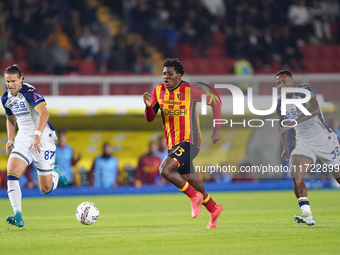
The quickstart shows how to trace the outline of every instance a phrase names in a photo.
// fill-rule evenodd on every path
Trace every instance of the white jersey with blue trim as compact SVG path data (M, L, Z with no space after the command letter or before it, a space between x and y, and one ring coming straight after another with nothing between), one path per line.
M44 97L40 95L32 85L25 83L23 83L22 87L17 95L13 95L7 90L1 98L7 116L15 116L17 121L18 129L18 135L22 135L33 138L36 128L38 124L39 117L38 113L34 110L38 105L42 104L46 104ZM49 122L42 133L42 136L44 136L54 130L54 128Z
M324 117L322 112L320 108L320 113L317 115L307 120L300 123L295 126L296 136L296 142L309 142L314 143L324 139L328 138L332 131L329 126L325 122ZM287 104L286 109L286 113L281 113L281 96L278 100L277 107L276 111L278 116L282 119L296 119L304 114L295 104ZM315 93L312 90L308 85L300 84L295 87L306 89L311 93L311 97L316 97ZM294 93L291 99L296 99L305 98L305 94L301 93Z

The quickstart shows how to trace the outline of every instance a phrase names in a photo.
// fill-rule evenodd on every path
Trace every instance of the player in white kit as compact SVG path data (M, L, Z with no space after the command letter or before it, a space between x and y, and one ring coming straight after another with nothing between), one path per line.
M331 171L337 182L340 183L339 167L340 159L340 147L335 133L326 124L315 94L309 86L302 84L298 85L294 84L294 80L291 73L286 70L282 70L275 75L276 80L276 84L279 90L284 87L293 87L306 89L310 92L311 98L308 103L304 104L305 107L312 115L304 115L300 109L294 104L288 104L286 107L286 113L281 113L281 98L278 99L277 109L277 113L281 120L296 120L286 123L287 127L283 127L280 120L279 132L283 146L283 151L281 156L285 161L289 161L290 169L294 187L294 191L303 214L294 215L294 220L300 224L305 224L311 226L315 225L315 220L312 215L308 198L307 197L307 190L303 178L311 169L315 170L315 164L317 159L324 163L327 171ZM287 143L287 136L285 131L294 127L296 132L296 147L291 153L289 160L289 151ZM295 99L304 98L306 94L300 93L288 93L287 98Z
M14 212L14 216L8 216L6 220L9 224L18 226L20 228L24 226L24 222L22 218L22 212L21 199L22 195L19 183L19 179L28 165L34 163L38 171L39 185L41 190L46 194L50 193L57 187L58 183L62 186L67 186L67 179L60 170L58 166L54 165L55 159L55 147L54 140L57 139L53 126L48 123L49 115L46 105L45 99L38 93L34 87L23 82L24 78L20 70L18 65L12 65L5 70L4 76L7 88L1 99L7 116L6 126L7 128L8 141L6 145L6 155L10 154L7 167L7 176L8 196ZM16 129L16 123L18 126L18 131L14 140Z

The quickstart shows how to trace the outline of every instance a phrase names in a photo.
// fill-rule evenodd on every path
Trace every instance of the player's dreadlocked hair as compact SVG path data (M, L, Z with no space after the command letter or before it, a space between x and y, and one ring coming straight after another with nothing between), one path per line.
M176 73L180 73L183 77L184 73L184 67L181 61L177 58L168 58L164 61L163 65L163 69L165 67L173 66L176 72Z
M23 75L20 69L18 64L14 64L12 65L7 68L6 67L5 74L18 74L19 79L21 77L23 77L23 79L24 79Z
M278 72L275 76L276 77L280 75L286 74L288 76L292 77L292 75L290 71L286 70L282 70Z

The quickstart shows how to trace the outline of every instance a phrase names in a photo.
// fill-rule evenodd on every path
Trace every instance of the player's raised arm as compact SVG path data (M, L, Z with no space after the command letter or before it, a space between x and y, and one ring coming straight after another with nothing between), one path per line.
M35 111L39 114L38 124L36 128L36 130L34 134L33 140L31 144L30 148L33 147L36 154L38 151L40 154L40 149L42 145L40 141L40 136L42 132L45 128L47 124L48 120L50 116L47 109L45 104L41 103L35 107Z
M216 119L221 119L221 105L219 101L215 97L215 101L211 96L208 96L207 99L208 104L212 107L213 118ZM213 145L214 144L216 144L221 138L221 134L220 132L221 126L220 124L216 124L214 128L214 129L213 133L211 137Z
M159 108L159 104L158 104L155 92L155 88L152 93L151 95L149 92L145 92L143 95L143 99L146 107L145 108L145 117L148 122L150 122L154 120L157 114Z
M143 99L146 106L147 107L151 107L152 103L152 97L150 93L149 92L145 92L143 95Z
M7 116L6 124L7 130L8 141L6 145L6 155L8 156L11 149L12 149L14 141L14 137L16 129L16 117L13 115L9 116Z
M221 119L221 105L218 99L211 97L213 96L207 95L207 104L211 106L212 107L213 119ZM215 144L221 139L221 135L220 131L221 127L221 124L216 124L214 128L214 129L213 133L211 137L213 145L214 144ZM194 100L201 101L201 98L202 94L206 94L205 92L201 90L196 87L192 87L192 95L194 98Z

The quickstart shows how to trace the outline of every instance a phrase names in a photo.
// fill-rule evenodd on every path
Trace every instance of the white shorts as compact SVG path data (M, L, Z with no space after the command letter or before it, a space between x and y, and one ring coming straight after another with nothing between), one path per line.
M29 148L33 140L24 136L17 136L14 142L14 146L10 155L9 158L19 158L24 160L29 166L33 162L37 169L39 175L47 175L51 173L54 167L55 163L55 154L56 146L54 142L54 135L48 135L40 137L40 140L42 145L40 153L39 152L35 153L33 146L30 150Z
M308 159L312 160L312 163L315 164L318 158L322 162L331 165L340 165L340 148L336 133L330 133L328 137L323 141L321 141L317 144L310 144L303 142L298 142L294 150L292 151L291 156L308 158Z

